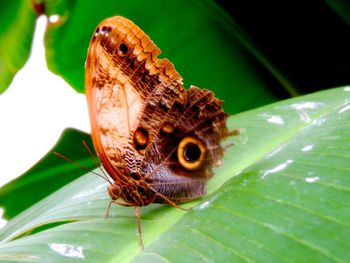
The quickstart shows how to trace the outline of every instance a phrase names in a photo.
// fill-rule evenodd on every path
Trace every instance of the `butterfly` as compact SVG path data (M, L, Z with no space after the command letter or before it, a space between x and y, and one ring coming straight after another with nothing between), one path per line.
M230 135L226 125L228 114L223 111L221 100L217 99L211 91L193 86L187 89L183 86L182 78L168 59L158 57L160 50L142 30L131 21L121 16L115 16L104 20L99 24L93 34L88 51L85 68L85 87L91 125L91 133L93 144L101 163L111 179L108 191L112 203L134 207L137 219L141 245L143 248L139 208L153 203L166 203L176 207L180 203L198 198L205 194L206 182L213 176L212 167L220 164L224 150L219 142Z

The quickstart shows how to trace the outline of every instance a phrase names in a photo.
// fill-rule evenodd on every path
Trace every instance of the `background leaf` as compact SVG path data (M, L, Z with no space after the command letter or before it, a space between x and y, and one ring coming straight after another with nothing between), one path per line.
M334 9L334 10L344 21L349 27L350 23L350 4L348 1L336 0L328 0L326 1L329 6Z
M215 92L218 97L226 101L225 109L231 113L249 109L269 103L276 100L272 92L261 77L250 64L251 52L254 48L249 45L248 40L244 38L238 27L230 17L214 1L188 1L182 0L167 2L157 0L152 2L151 7L149 2L134 0L125 2L121 1L107 0L102 3L109 8L101 8L101 2L80 0L75 2L67 1L61 1L47 2L47 12L49 16L56 14L60 16L61 22L49 25L46 35L46 52L49 68L60 75L78 91L82 92L84 88L84 65L88 46L93 32L98 23L108 17L115 15L122 15L130 19L150 36L162 51L161 57L166 57L173 63L184 79L185 86L196 85L203 88L209 88ZM240 99L232 102L232 94L239 94ZM241 92L249 88L249 92Z
M0 85L0 94L5 90L12 80L12 79L17 72L25 63L28 58L30 49L30 45L32 41L36 18L36 14L34 8L31 3L31 1L25 0L15 0L11 1L1 1L0 6Z
M141 252L137 243L136 224L132 209L113 205L111 216L105 220L101 218L109 199L105 191L105 183L93 175L87 175L76 180L14 219L1 232L0 260L14 259L39 261L43 259L51 261L84 259L88 262L100 261L137 262L190 262L265 261L287 262L291 261L314 262L346 262L350 245L349 203L350 197L348 174L349 170L349 151L350 87L344 87L281 102L233 116L229 120L229 127L244 127L239 137L234 138L236 145L228 149L225 158L225 165L216 171L216 175L209 183L207 196L184 206L195 206L191 211L185 212L168 206L154 205L142 208L143 232L146 248ZM27 232L27 236L11 240ZM54 221L61 225L53 226Z

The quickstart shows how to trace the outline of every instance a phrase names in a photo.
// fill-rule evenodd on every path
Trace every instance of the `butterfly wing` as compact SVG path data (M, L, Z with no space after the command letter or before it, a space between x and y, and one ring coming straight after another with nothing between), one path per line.
M86 64L85 85L91 124L91 132L94 145L102 164L116 183L121 184L127 182L133 169L129 159L136 155L140 155L134 146L133 142L135 130L140 126L140 120L143 115L144 123L144 129L150 130L156 124L158 120L146 120L147 111L156 107L155 103L163 94L164 86L168 87L175 101L184 105L186 101L186 91L182 85L182 78L167 59L157 59L160 51L147 35L128 19L117 16L102 21L98 26L90 42ZM141 130L138 138L145 139Z
M151 137L151 141L145 151L144 157L140 165L135 165L145 177L154 191L161 194L155 201L161 203L168 202L162 197L165 196L176 203L187 201L197 198L205 194L205 188L206 182L212 177L212 166L219 165L223 154L223 149L219 142L228 136L226 124L227 114L223 112L222 106L222 101L216 99L211 91L202 89L192 86L187 92L187 103L183 104L175 102L166 102L166 95L159 100L157 109L152 112L151 116L162 116L158 125L154 127ZM148 115L141 116L140 127L147 123ZM166 89L162 92L167 95L173 91Z

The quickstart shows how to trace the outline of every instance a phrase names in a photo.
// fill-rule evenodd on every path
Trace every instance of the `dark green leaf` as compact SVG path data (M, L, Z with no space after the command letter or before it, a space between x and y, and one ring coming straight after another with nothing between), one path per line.
M84 88L84 67L88 46L93 32L98 23L108 17L115 15L122 15L130 19L150 36L163 52L160 56L169 58L183 77L186 86L194 85L213 90L217 96L227 102L224 107L229 112L237 112L266 104L275 100L274 96L267 85L251 65L256 58L278 79L284 83L285 87L289 85L283 78L254 48L231 18L214 1L187 1L183 0L166 2L158 0L150 2L134 0L130 1L119 1L107 0L102 2L82 1L47 1L47 12L49 16L57 14L60 16L60 22L49 25L46 37L47 58L50 69L61 75L77 90L82 92Z
M327 0L326 2L328 3L330 7L334 9L334 10L344 21L349 27L350 25L350 3L349 1L339 0Z

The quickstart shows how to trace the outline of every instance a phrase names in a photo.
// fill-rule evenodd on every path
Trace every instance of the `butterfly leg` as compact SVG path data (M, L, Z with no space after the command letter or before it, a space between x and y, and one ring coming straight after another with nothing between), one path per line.
M111 207L111 205L113 202L113 200L110 201L105 213L104 217L105 219L108 218L109 214L109 211Z
M135 216L137 219L137 224L138 232L140 243L141 248L143 251L144 247L143 241L142 237L141 222L141 217L139 211L139 207L135 206L137 207L134 207L134 212Z
M239 128L235 128L237 129L234 129L228 132L228 136L236 136L240 135L241 131Z
M228 136L237 136L241 134L241 129L237 128L235 129L234 129L228 132ZM224 147L224 151L228 150L231 147L235 145L235 142L229 142L229 143L223 146Z
M119 202L115 200L110 200L110 201L105 213L104 218L108 218L109 214L109 212L111 208L112 203L114 203L122 206L129 207L133 206L124 202Z

